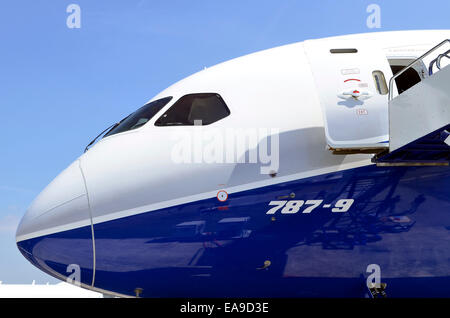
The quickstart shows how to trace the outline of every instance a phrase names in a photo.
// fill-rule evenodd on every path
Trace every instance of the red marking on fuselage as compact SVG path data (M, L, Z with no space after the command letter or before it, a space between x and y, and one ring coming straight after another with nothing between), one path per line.
M361 82L361 80L357 79L348 79L344 81L344 83L347 82L352 81L356 81Z

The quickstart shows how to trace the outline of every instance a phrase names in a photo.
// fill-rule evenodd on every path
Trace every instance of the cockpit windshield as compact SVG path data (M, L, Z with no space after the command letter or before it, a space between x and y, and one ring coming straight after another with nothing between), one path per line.
M113 126L102 138L109 136L130 130L136 129L144 125L157 113L166 105L168 104L172 97L167 97L149 103L140 108L136 111L120 121L118 124Z
M130 130L138 128L144 125L156 114L166 105L168 104L172 97L167 97L149 103L140 108L136 112L132 113L120 121L110 126L103 131L88 144L85 149L85 153L103 134L102 138Z

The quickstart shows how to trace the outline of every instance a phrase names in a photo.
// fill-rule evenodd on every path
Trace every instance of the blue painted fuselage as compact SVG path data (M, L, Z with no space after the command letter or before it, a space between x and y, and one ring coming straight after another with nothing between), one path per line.
M73 263L81 265L81 283L90 286L94 280L94 287L127 295L135 295L135 288L141 288L143 297L364 297L368 293L366 282L368 264L378 264L381 270L381 281L387 284L387 295L395 297L450 297L450 167L378 167L371 165L230 194L227 201L221 202L214 198L184 204L100 223L94 225L95 261L91 227L84 227L19 242L19 250L36 266L54 276L68 276L67 265ZM267 214L271 200L323 200L321 205L309 213L284 213ZM339 199L353 199L354 203L347 212L333 213L327 205L333 206Z

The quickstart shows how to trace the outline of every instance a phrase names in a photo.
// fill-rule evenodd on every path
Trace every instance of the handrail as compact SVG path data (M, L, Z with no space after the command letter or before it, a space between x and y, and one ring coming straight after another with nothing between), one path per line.
M429 75L431 76L433 73L433 68L435 64L437 68L439 71L441 68L440 62L443 57L446 57L450 59L450 50L449 50L444 53L438 55L438 57L431 61L429 67Z
M405 72L415 64L419 61L423 59L439 48L441 47L448 42L449 43L450 43L450 39L447 39L442 42L434 47L430 50L415 60L391 78L389 84L389 101L391 101L393 96L393 86L394 80Z

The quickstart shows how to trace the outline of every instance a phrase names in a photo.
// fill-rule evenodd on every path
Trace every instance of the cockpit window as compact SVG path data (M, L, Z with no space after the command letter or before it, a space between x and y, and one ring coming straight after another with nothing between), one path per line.
M167 97L149 103L140 108L136 111L123 119L118 123L111 128L110 131L105 134L104 137L109 136L130 130L136 129L144 125L157 113L166 105L168 104L172 97Z
M201 93L199 94L191 94L183 96L158 119L155 123L156 126L185 126L194 125L194 120L196 125L208 125L218 121L226 117L230 114L230 111L220 95L215 93Z

